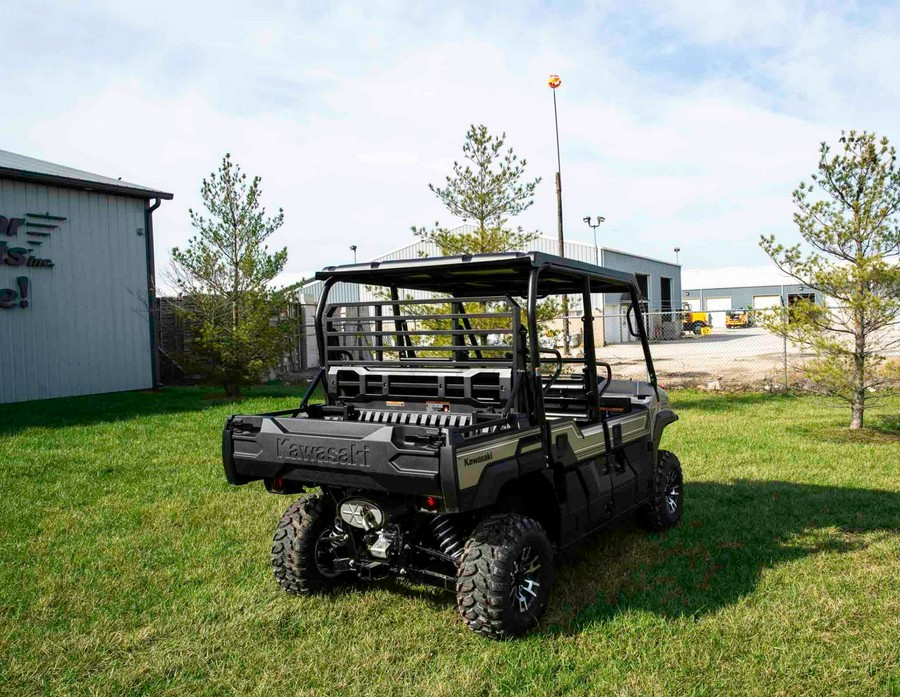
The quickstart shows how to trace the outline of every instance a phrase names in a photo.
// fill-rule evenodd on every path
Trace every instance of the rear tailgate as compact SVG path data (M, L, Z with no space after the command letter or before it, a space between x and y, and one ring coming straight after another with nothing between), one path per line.
M302 418L284 418L276 416L233 416L228 420L223 435L223 461L227 480L233 484L243 484L254 480L281 478L313 485L330 485L400 493L441 495L439 447L436 430L413 426Z

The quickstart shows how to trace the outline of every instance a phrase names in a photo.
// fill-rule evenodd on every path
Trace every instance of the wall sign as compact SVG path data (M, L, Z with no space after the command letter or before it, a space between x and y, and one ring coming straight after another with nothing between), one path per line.
M0 215L0 266L7 266L23 268L53 268L55 264L52 259L39 255L40 249L44 242L48 242L54 233L67 218L53 215L49 213L28 213L23 217L9 217ZM0 309L27 308L29 304L30 278L26 276L18 276L16 280L16 288L0 288ZM29 246L21 246L22 241Z

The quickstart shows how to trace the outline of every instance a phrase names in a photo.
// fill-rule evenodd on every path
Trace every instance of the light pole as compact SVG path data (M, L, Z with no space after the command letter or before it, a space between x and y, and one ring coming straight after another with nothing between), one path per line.
M676 255L676 264L680 266L679 258L679 254L681 250L680 247L676 247L675 246L674 251Z
M353 253L354 261L354 265L357 261L357 245L354 244L349 247L350 249Z
M593 231L593 238L595 250L595 264L599 266L599 250L597 242L597 228L605 221L605 217L597 215L595 224L591 222L592 218L589 216L584 217L583 221L591 227Z
M561 78L557 75L553 74L548 77L548 86L552 89L553 97L554 116L558 169L556 175L556 185L558 216L558 252L560 257L565 257L562 199L561 168L561 163L556 96L556 89L561 86ZM570 356L570 329L568 313L568 297L564 294L562 300L562 308L564 324L564 356Z

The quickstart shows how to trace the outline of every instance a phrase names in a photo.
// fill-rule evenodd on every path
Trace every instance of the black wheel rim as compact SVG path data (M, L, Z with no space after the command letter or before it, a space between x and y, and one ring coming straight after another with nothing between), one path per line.
M669 471L666 479L665 492L664 498L667 512L670 518L674 518L678 513L681 504L682 492L682 484L681 479L677 470L673 469Z
M534 606L539 594L541 585L539 578L542 565L537 551L530 547L524 547L514 563L511 576L510 600L515 610L522 614L529 612Z
M338 549L344 547L343 543L335 540L332 530L326 530L321 534L316 542L314 552L314 557L317 569L321 575L329 578L333 578L339 576L341 571L335 569L335 561L338 557Z

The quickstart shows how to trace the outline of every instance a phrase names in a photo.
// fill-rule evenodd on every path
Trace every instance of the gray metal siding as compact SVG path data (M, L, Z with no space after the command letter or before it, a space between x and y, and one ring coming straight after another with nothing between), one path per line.
M798 284L793 285L767 285L761 286L739 287L692 289L685 290L682 296L683 300L703 300L702 310L707 310L706 301L711 298L721 298L726 297L731 298L731 309L753 308L753 296L772 295L779 295L786 302L788 294L815 292L816 303L824 303L824 296L820 293L813 291Z
M360 301L359 285L341 282L338 282L333 285L329 293L329 302L336 303L341 303L356 302ZM316 304L321 295L324 285L324 281L312 281L301 287L299 299L303 302L309 304Z
M54 268L13 267L0 263L0 288L16 288L16 277L27 276L30 280L29 308L0 309L0 403L152 387L147 287L145 238L136 232L145 227L143 200L0 179L0 215L21 217L26 213L48 213L67 218L32 255L54 260ZM29 247L23 230L15 237L2 237L10 247Z
M681 288L681 269L679 265L630 254L614 250L603 248L601 252L601 265L608 268L631 273L648 275L648 307L651 312L657 312L662 310L662 301L661 278L666 276L672 280L672 306L676 309L680 307L682 293ZM611 306L620 304L620 298L616 295L606 294L606 305Z

